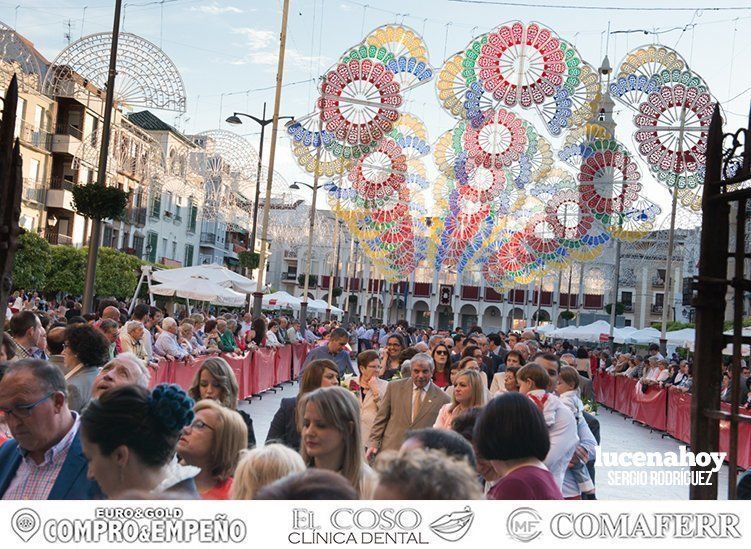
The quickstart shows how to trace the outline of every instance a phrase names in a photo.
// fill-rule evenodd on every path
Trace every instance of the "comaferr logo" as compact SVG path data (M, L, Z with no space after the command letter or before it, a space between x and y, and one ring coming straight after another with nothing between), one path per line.
M472 525L474 518L474 513L468 505L464 510L443 515L429 525L432 532L445 541L454 542L461 540L467 533Z
M738 515L730 513L673 513L637 514L621 513L617 514L601 513L558 513L550 520L550 530L554 536L561 539L575 538L588 539L596 538L607 539L660 539L664 538L683 539L736 539L742 537L739 529L740 519Z
M525 507L514 510L508 517L506 525L509 536L518 541L525 542L531 542L542 534L541 526L542 520L540 515L532 508Z

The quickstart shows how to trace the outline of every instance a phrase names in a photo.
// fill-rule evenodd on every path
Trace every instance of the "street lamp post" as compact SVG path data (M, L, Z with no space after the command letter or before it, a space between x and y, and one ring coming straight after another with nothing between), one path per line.
M300 310L300 317L301 331L303 335L306 333L306 326L308 299L309 280L312 258L312 249L315 219L317 193L318 185L318 171L316 170L314 177L314 183L312 186L306 183L295 181L289 187L294 190L299 190L301 185L311 189L313 193L311 209L309 219L309 229L303 292L303 298ZM316 154L316 162L318 163L320 156L320 146Z
M258 159L256 185L253 209L252 227L250 239L250 251L255 254L255 244L257 233L257 229L258 207L260 199L260 190L262 167L265 127L274 122L274 117L266 119L266 102L264 102L262 116L260 119L250 114L239 112L234 112L233 115L227 118L226 122L230 124L237 125L243 124L240 116L248 118L259 124L261 128ZM294 120L291 116L278 117L279 120L284 119ZM248 312L250 312L251 304L250 298L248 301Z

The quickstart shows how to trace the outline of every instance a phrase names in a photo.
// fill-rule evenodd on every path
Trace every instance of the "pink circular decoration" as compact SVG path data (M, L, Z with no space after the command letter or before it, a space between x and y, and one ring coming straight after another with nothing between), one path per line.
M583 161L579 175L579 189L581 200L592 212L600 214L611 214L621 212L636 200L641 189L640 174L634 161L626 154L620 151L605 150L595 152Z
M369 59L353 59L345 63L339 63L334 69L327 73L321 85L321 96L318 103L326 130L332 133L338 141L352 145L362 144L366 145L378 140L393 129L393 123L398 120L399 115L396 109L403 101L399 83L394 80L394 75L380 61Z
M489 109L484 112L483 123L476 128L468 124L463 135L463 142L469 158L476 166L488 169L500 169L511 166L525 152L527 145L527 135L525 126L521 118L504 109Z
M484 90L492 94L494 99L510 107L518 105L528 108L535 104L541 104L546 98L554 95L557 87L563 83L563 75L567 69L560 41L553 34L550 30L535 23L526 26L520 22L514 22L510 26L505 25L488 34L487 43L482 46L476 65Z

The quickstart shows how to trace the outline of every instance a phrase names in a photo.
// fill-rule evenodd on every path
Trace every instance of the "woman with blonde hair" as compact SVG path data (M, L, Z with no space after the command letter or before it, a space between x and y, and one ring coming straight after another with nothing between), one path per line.
M237 409L239 388L235 374L224 358L213 357L205 360L196 373L188 393L196 402L207 399L215 401L240 415L247 428L247 447L251 448L256 445L256 441L251 417L244 411Z
M184 464L197 467L202 470L195 478L195 482L202 499L228 499L234 473L241 451L246 448L247 428L239 415L212 400L204 399L194 406L195 417L191 424L185 427L177 445L177 452Z
M458 372L455 377L452 401L441 407L434 428L451 429L452 422L463 413L473 408L485 406L486 400L486 393L487 387L484 383L480 373L472 369L465 369Z
M291 474L304 472L306 467L299 453L281 444L269 444L269 445L251 450L243 450L235 474L230 494L230 499L239 500L252 500L257 492L264 487Z
M306 466L329 470L340 474L352 484L360 499L372 499L378 477L364 461L360 422L360 410L356 397L344 388L338 387L331 387L316 390L303 396L300 403L300 429L302 436L301 455Z

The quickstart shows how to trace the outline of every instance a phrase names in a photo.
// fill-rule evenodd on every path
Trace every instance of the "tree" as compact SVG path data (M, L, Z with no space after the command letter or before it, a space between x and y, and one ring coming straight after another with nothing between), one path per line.
M238 254L238 259L241 266L247 269L254 270L258 268L260 259L260 254L256 252L247 251L243 251Z
M340 287L334 287L332 290L332 296L335 298L337 298L342 295L343 291L344 290Z
M622 315L623 314L625 309L623 303L619 302L617 302L615 312L616 310L616 316ZM607 314L611 314L612 306L612 304L606 304L604 308Z
M309 287L313 288L317 285L318 279L317 275L309 275ZM300 285L300 286L304 286L305 280L305 274L300 274L297 279Z
M83 286L85 273L86 255L85 250L68 246L50 246L50 263L46 278L46 286L45 290L50 293L62 293L77 296L83 294Z
M576 315L577 314L573 311L569 310L565 310L560 313L560 317L564 320L568 321L574 319Z
M37 234L29 231L20 234L18 249L15 256L12 274L14 288L20 288L38 290L46 290L47 273L50 269L51 255L49 243Z
M99 251L97 262L97 273L95 285L95 295L102 297L114 297L118 299L125 299L132 296L138 281L140 267L143 263L136 257L108 247L102 247Z

